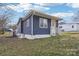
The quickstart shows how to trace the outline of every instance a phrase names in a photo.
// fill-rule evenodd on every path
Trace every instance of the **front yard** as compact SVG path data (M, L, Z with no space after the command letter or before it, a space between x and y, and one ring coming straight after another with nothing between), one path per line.
M59 55L57 56L62 55L66 55L64 56L69 55L79 55L79 34L78 33L76 34L70 33L72 34L68 34L54 37L47 38L41 39L37 39L33 40L23 39L15 38L7 36L0 36L0 55L8 55L19 56L17 55L22 56L20 55L26 56L30 56L28 55L33 56L49 56L47 55L52 56Z

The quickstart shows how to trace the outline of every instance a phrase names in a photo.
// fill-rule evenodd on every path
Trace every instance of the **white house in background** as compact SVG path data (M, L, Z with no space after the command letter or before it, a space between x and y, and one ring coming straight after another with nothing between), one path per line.
M59 23L58 30L60 32L79 32L79 23Z

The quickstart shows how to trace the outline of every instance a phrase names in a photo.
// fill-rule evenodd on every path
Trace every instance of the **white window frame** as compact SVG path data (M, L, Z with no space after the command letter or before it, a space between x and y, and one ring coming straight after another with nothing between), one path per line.
M43 18L39 18L39 27L42 28L48 28L48 19ZM42 22L44 23L41 23ZM42 26L41 27L41 25L42 25Z
M27 19L26 22L26 27L29 27L29 19Z

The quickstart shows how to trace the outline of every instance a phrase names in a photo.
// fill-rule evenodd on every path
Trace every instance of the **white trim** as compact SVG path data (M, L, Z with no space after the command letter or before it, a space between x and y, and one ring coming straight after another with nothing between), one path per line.
M18 37L19 38L23 38L24 35L20 33L16 33L16 34Z
M20 34L16 36L18 36L18 38L22 38L33 39L40 38L44 38L51 37L51 35L50 34L38 35L32 35L22 34L18 33Z
M33 14L31 17L31 35L33 35Z
M51 37L50 34L46 34L42 35L33 35L33 38L44 38Z

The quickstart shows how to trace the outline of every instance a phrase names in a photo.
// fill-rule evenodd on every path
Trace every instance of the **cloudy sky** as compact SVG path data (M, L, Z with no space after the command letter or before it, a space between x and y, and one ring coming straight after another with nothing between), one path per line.
M77 3L0 3L0 14L3 14L6 9L5 7L7 7L11 9L7 11L10 12L14 14L12 18L11 19L12 22L10 23L13 24L17 23L19 18L22 17L26 14L27 14L27 12L31 9L37 10L45 13L50 15L57 16L62 18L67 22L72 22L72 16L76 15L75 14L79 9L79 4Z

